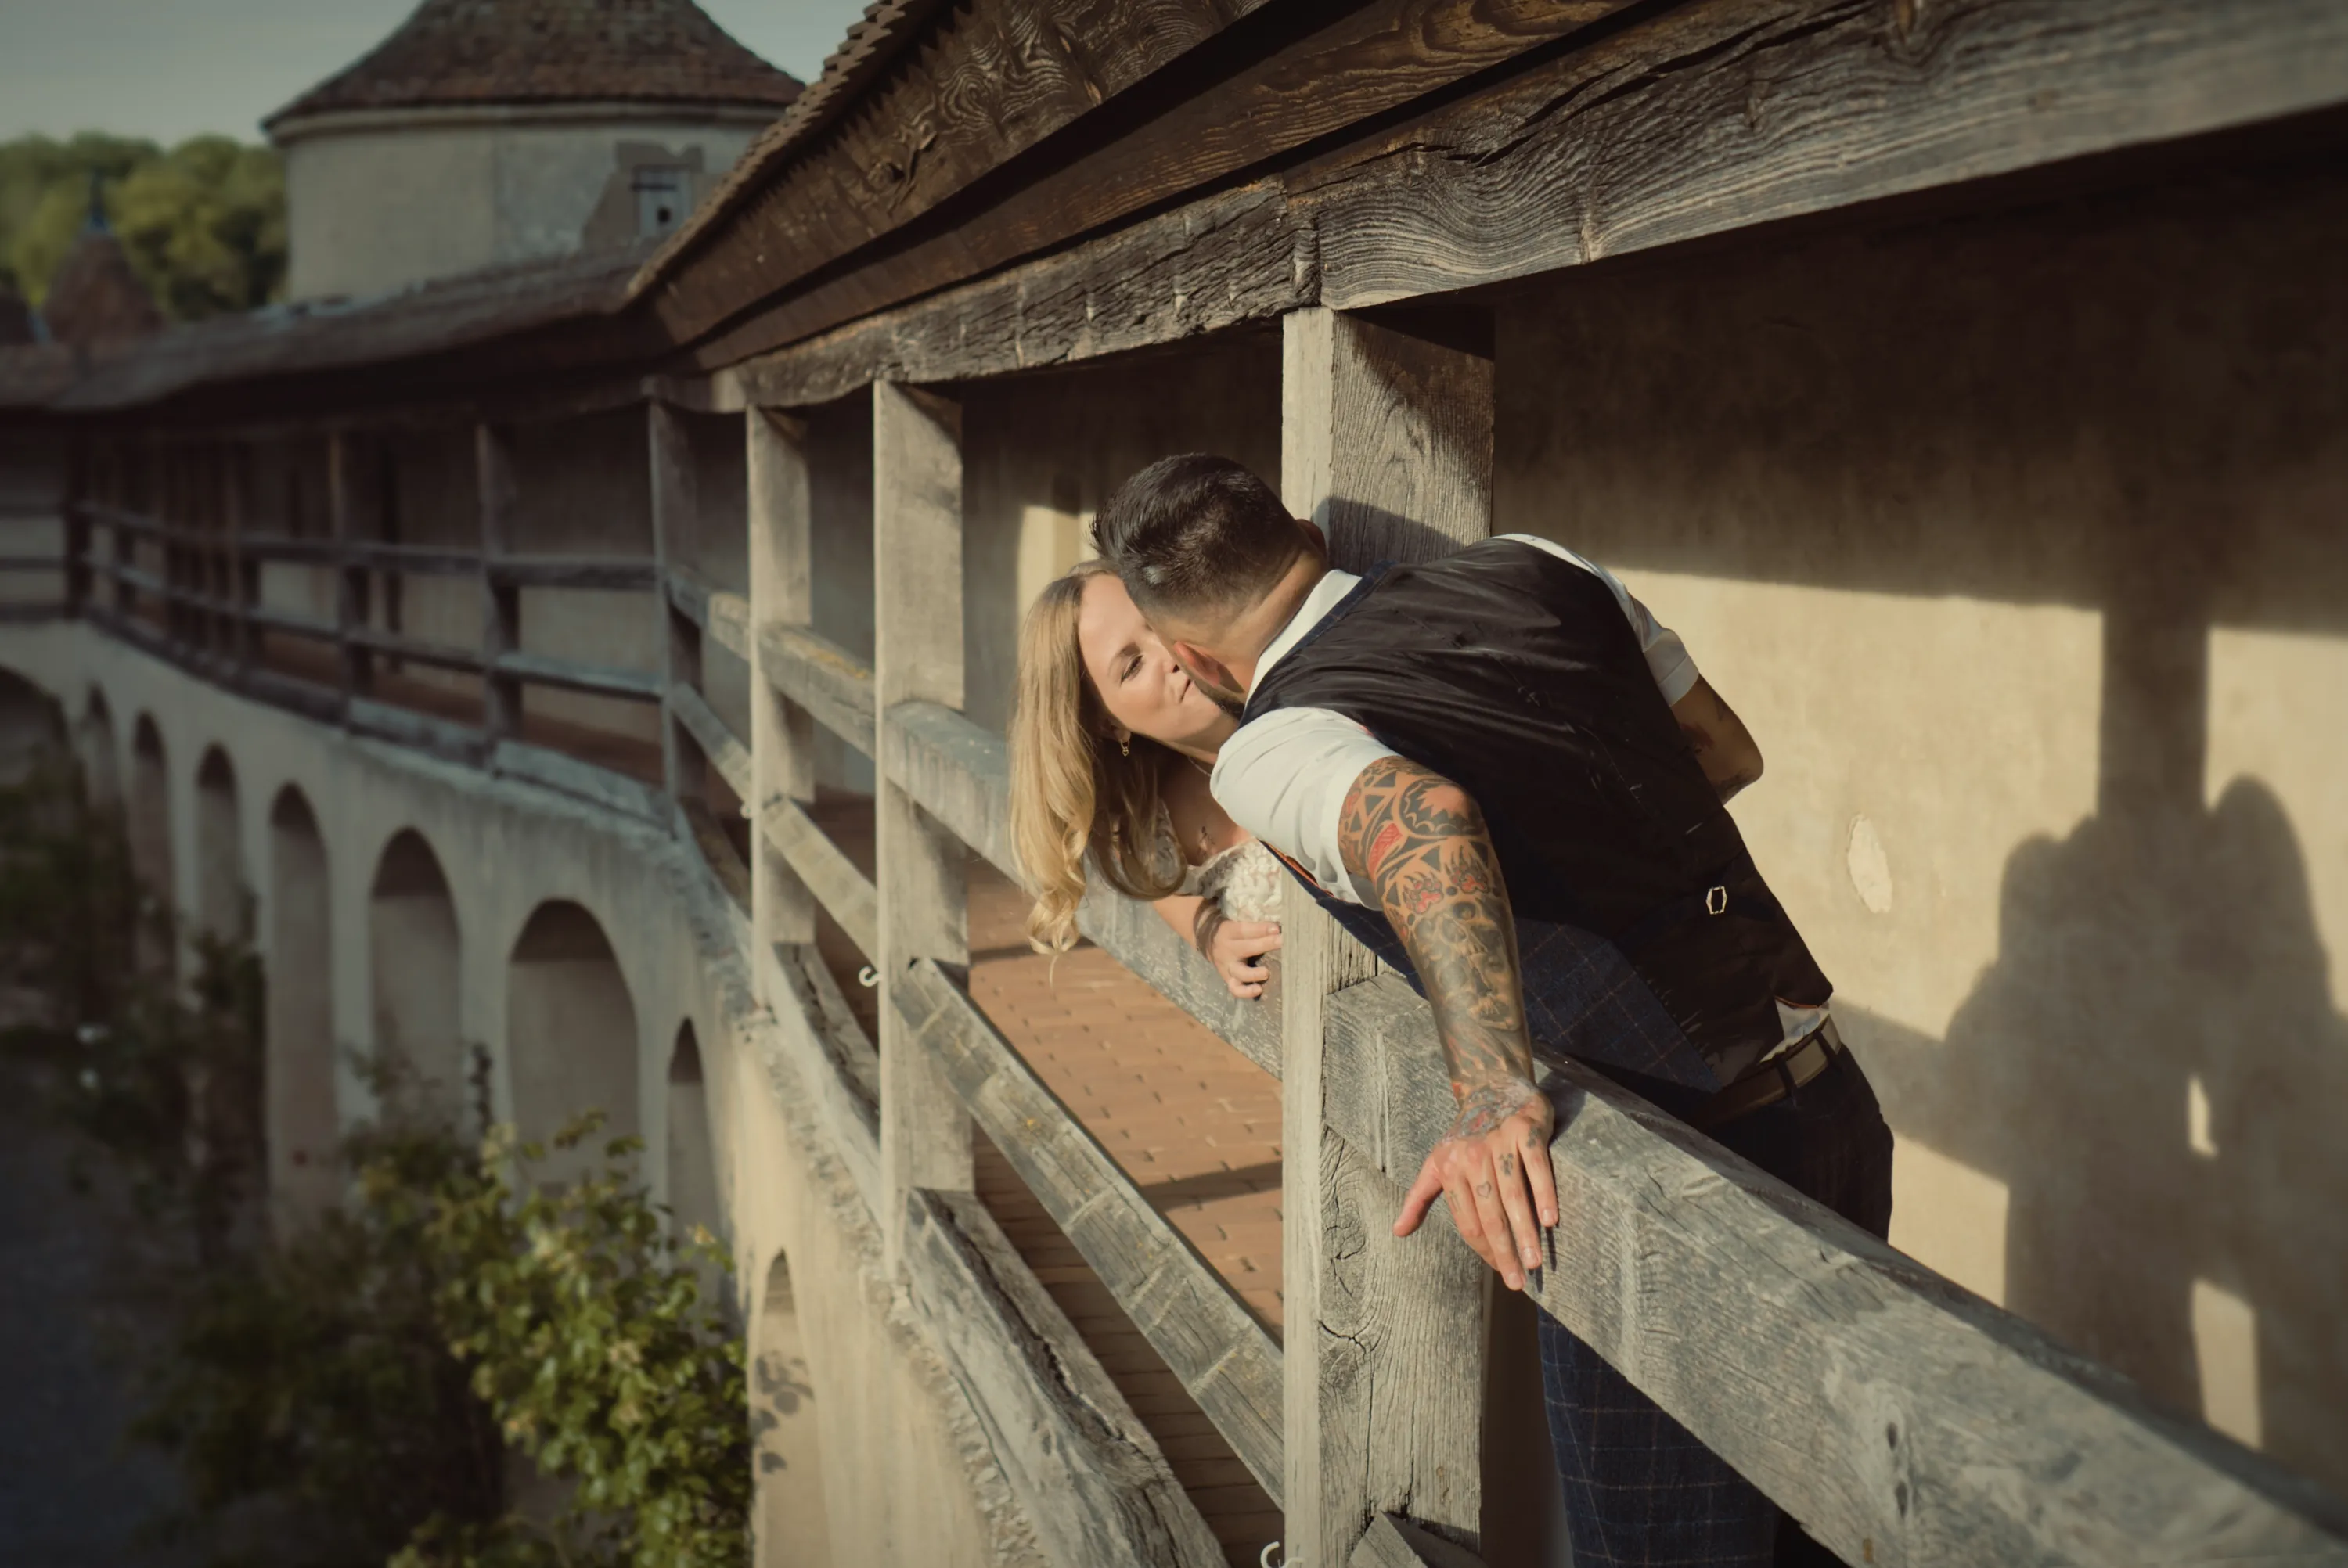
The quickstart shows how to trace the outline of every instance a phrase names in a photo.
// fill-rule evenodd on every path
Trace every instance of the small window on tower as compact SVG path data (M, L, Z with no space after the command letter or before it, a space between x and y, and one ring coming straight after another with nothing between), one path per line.
M690 204L691 171L682 167L660 165L639 165L632 170L632 184L636 201L639 237L662 236L675 230L684 219Z

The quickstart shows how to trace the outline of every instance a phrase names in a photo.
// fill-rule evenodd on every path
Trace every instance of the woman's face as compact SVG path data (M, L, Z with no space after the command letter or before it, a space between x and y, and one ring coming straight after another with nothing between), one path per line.
M1105 571L1086 579L1076 630L1083 664L1111 720L1125 730L1202 756L1211 756L1237 725L1193 681L1146 621L1116 576Z

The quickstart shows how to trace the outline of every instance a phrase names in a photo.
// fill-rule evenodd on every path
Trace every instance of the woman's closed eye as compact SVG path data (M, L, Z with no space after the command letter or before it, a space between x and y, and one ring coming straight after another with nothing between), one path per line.
M1140 671L1143 662L1140 653L1137 651L1128 653L1123 661L1118 678L1120 682L1128 682Z

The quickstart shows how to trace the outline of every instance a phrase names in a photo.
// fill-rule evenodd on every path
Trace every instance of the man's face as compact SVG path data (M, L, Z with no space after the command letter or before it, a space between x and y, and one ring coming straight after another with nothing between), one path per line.
M1152 626L1200 690L1232 716L1238 718L1245 705L1249 683L1234 671L1220 650L1230 628L1210 620L1162 612L1151 618Z

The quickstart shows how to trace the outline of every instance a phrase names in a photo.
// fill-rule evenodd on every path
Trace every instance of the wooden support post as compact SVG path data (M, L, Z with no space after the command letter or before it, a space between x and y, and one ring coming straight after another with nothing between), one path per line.
M143 455L133 446L126 442L116 450L110 499L114 506L126 511L136 511L149 505L150 491ZM136 536L118 522L109 528L109 556L115 570L112 591L112 608L117 615L127 620L136 611L135 589L122 574L136 564Z
M646 403L652 528L656 576L653 601L660 626L659 649L666 684L700 688L702 678L702 628L678 610L667 589L671 569L694 567L697 559L697 487L693 456L684 415L662 401ZM672 798L689 810L706 807L706 765L698 748L663 699L661 732L664 784Z
M1403 1192L1324 1123L1323 1052L1326 998L1375 974L1375 962L1295 887L1287 901L1281 987L1283 1044L1284 1387L1286 1557L1319 1568L1346 1565L1376 1519L1401 1513L1466 1546L1479 1541L1488 1276L1439 1213L1418 1236L1398 1243L1389 1234ZM1336 564L1354 570L1378 559L1426 559L1489 533L1492 362L1457 330L1425 337L1316 307L1289 314L1284 323L1282 492L1288 508L1328 530Z
M754 407L745 416L748 519L753 798L746 802L760 827L752 835L753 920L759 942L781 947L811 944L816 938L815 900L763 825L769 807L781 801L811 802L814 793L812 717L777 689L759 630L770 624L805 625L812 615L812 498L804 423L776 411ZM764 986L771 971L762 963L755 968Z
M370 624L371 570L352 548L373 535L373 510L380 488L368 482L367 449L356 433L338 428L328 438L328 530L336 548L335 559L335 622L337 630L342 689L346 713L353 698L366 698L373 692L373 654L355 637Z
M517 678L499 671L498 660L520 649L520 588L499 579L494 566L511 549L519 497L510 432L484 422L476 425L476 465L481 559L484 727L488 747L520 737L522 719L521 683Z
M914 388L877 381L872 387L874 489L876 699L882 716L896 703L919 700L959 710L964 700L961 410L953 401ZM880 909L878 965L886 999L891 979L925 957L954 967L967 965L966 853L961 841L918 807L883 766L877 783L876 856ZM892 1004L884 999L880 1010L882 1216L890 1268L900 1266L906 1200L918 1188L968 1192L973 1184L970 1121L943 1072Z
M240 680L252 670L259 652L260 633L251 616L258 600L258 562L246 560L242 545L250 501L250 447L232 442L221 448L220 502L221 512L223 598L230 657Z
M70 440L66 482L61 512L65 601L67 615L79 616L87 608L91 591L90 525L86 509L95 485L95 456L88 435L77 427Z

